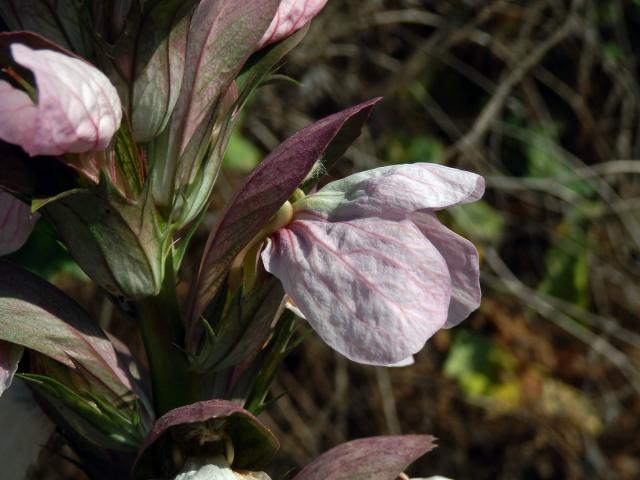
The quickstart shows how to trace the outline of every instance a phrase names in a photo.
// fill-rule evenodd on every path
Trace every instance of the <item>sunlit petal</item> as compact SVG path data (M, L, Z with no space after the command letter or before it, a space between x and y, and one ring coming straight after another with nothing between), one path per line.
M19 144L29 155L61 155L65 153L80 153L105 149L119 126L122 115L121 105L116 90L104 74L84 61L52 50L34 50L22 44L12 44L11 49L14 60L20 65L30 70L35 78L38 99L31 99L27 94L5 82L0 82L0 138L10 143Z
M443 209L457 204L473 202L479 199L484 191L484 181L482 177L473 173L430 163L417 163L415 164L383 167L355 174L340 180L332 182L296 204L297 210L310 210L326 214L331 219L344 219L374 216L390 219L402 219L414 211L428 209Z
M314 18L322 9L326 4L328 0L282 0L279 8L272 22L260 42L259 47L278 41L292 34Z
M438 250L446 260L452 283L452 295L448 318L445 328L453 327L465 319L480 306L481 298L479 262L477 249L471 242L458 235L440 223L435 214L428 212L417 212L410 217L423 233Z
M376 219L358 219L346 222L330 222L318 217L307 216L296 220L273 235L262 255L266 269L281 280L286 291L314 329L331 347L354 361L367 364L390 365L404 360L421 349L428 338L445 324L451 295L451 283L445 259L411 221L398 222Z

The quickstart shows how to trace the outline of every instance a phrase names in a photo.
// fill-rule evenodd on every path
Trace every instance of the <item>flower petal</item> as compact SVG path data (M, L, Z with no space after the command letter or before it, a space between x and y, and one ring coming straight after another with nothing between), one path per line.
M31 233L39 215L31 213L30 208L24 203L7 192L0 190L0 256L11 253L21 248Z
M452 282L452 295L449 310L449 317L444 328L450 328L460 323L479 307L481 300L479 260L477 250L471 242L458 235L440 223L437 217L432 212L418 212L412 215L411 219L442 255L446 259Z
M333 348L352 360L365 364L388 365L400 362L421 349L426 341L446 322L451 290L451 284L445 260L411 221L396 222L378 219L356 219L349 222L330 222L318 217L308 216L294 221L286 227L275 232L262 255L266 269L282 281L284 288L321 338Z
M310 210L324 213L334 220L372 216L397 220L406 218L407 214L414 211L426 209L440 209L463 203L468 203L478 200L484 192L484 178L473 173L430 163L417 163L408 165L399 165L379 168L355 174L340 180L328 184L317 192L296 203L297 210Z
M176 476L174 480L237 480L238 476L233 472L224 457L220 455L210 458L192 458L188 459L180 473Z
M11 84L4 80L0 80L0 97L2 100L0 103L0 139L14 144L23 145L29 142L35 127L37 115L37 107L26 93L21 90L14 88Z
M9 388L11 384L23 352L23 348L17 345L6 342L0 340L0 397Z
M221 454L213 457L207 457L189 458L185 464L182 470L173 480L272 480L265 472L251 472L247 471L239 472L232 470L226 459Z
M13 125L0 128L0 138L10 143L20 144L29 155L61 155L65 153L80 153L105 149L119 126L122 114L119 98L115 89L104 74L84 61L52 50L34 50L22 44L12 44L11 49L14 60L20 65L32 71L35 77L38 97L35 114L32 106L25 101L26 94L13 88L5 82L0 86L0 94L10 99L12 108L0 110L0 120L3 125L8 122ZM19 117L8 118L11 112L21 112Z
M397 368L399 368L411 366L415 364L415 359L413 355L412 355L398 362L388 365L388 367Z
M279 8L270 25L259 43L258 48L261 48L268 44L271 44L291 35L302 27L311 20L323 9L328 0L281 0Z

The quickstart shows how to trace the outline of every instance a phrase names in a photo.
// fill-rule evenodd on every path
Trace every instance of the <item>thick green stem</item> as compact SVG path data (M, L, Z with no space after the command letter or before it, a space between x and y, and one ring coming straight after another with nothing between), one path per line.
M182 348L185 336L184 328L181 321L175 286L175 278L171 255L166 261L166 269L162 289L158 296L148 298L138 302L138 310L140 329L145 346L152 381L154 405L156 413L158 417L172 409L198 401L200 396L199 379L195 373L191 371L188 359Z

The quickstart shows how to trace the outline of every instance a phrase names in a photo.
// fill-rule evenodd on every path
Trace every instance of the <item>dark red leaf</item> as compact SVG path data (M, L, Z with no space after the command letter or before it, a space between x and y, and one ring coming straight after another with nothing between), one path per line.
M434 437L427 435L405 435L401 436L385 436L360 439L342 444L324 453L295 476L293 480L396 480L403 471L413 462L426 453L435 448Z
M257 470L263 468L279 447L279 442L272 432L250 413L232 402L224 400L210 400L181 407L167 413L156 422L141 448L133 471L134 477L139 479L173 477L183 465L176 465L172 453L178 451L183 455L183 461L189 456L194 456L207 451L208 447L215 448L212 444L219 443L225 438L229 438L233 444L235 456L232 467L239 469Z

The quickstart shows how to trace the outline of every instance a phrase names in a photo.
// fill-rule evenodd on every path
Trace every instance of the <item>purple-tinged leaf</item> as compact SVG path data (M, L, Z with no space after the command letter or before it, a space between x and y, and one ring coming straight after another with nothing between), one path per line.
M40 215L31 213L29 206L16 198L12 195L0 189L0 256L11 253L21 248L28 238L34 227Z
M235 92L232 82L252 52L260 37L266 29L278 6L279 0L204 0L199 3L191 17L187 40L184 74L180 92L168 126L149 146L149 157L153 165L153 199L167 212L167 216L179 229L197 216L208 199L222 160L231 125L227 103L229 96Z
M15 43L10 46L14 62L34 73L37 92L37 102L22 90L13 87L8 81L0 80L0 95L3 101L0 107L0 138L10 143L19 144L29 155L61 155L67 153L82 153L106 148L120 123L122 113L117 91L100 71L81 60L52 50L35 50L25 45Z
M5 262L0 262L0 339L41 353L61 363L71 369L80 368L88 373L117 396L124 396L130 393L132 387L128 376L121 368L114 348L103 331L93 323L85 311L76 303L52 285L33 274Z
M272 235L262 255L266 269L281 280L285 290L313 328L327 344L353 361L366 364L391 365L402 361L422 349L426 341L446 323L451 293L451 282L445 259L410 220L400 222L375 218L365 218L333 223L321 217L305 213Z
M209 236L201 263L198 276L192 291L192 303L187 316L187 322L194 326L225 279L228 269L235 257L259 232L263 226L280 208L307 176L319 160L328 155L334 157L343 153L347 145L357 137L372 108L381 99L373 99L325 118L301 130L280 145L257 166L246 179L226 208L219 223Z
M291 35L308 23L323 9L328 0L281 0L278 10L269 27L263 36L259 44L258 49L266 45L280 40Z
M434 438L428 435L404 435L402 436L386 436L366 438L352 441L338 446L324 453L295 476L293 480L396 480L409 465L435 447Z
M146 142L157 136L165 128L175 106L181 88L185 64L187 35L192 1L174 0L164 0L156 3L145 14L141 23L137 41L130 112L134 136L137 142Z
M189 28L186 55L186 66L184 78L174 114L173 125L176 134L175 143L178 156L182 154L200 126L207 123L213 108L242 67L274 16L279 0L202 0L196 9Z
M13 377L17 370L19 362L22 356L23 348L17 345L5 342L0 339L0 396L10 387L13 379Z
M139 452L133 472L135 479L142 479L174 476L184 465L174 463L177 457L171 452L179 452L182 462L191 456L207 451L207 444L219 444L224 449L224 439L228 438L232 442L235 458L232 465L234 469L245 469L256 470L262 468L271 458L279 448L279 442L272 432L250 413L232 402L224 400L210 400L189 405L172 410L159 419L152 428Z

